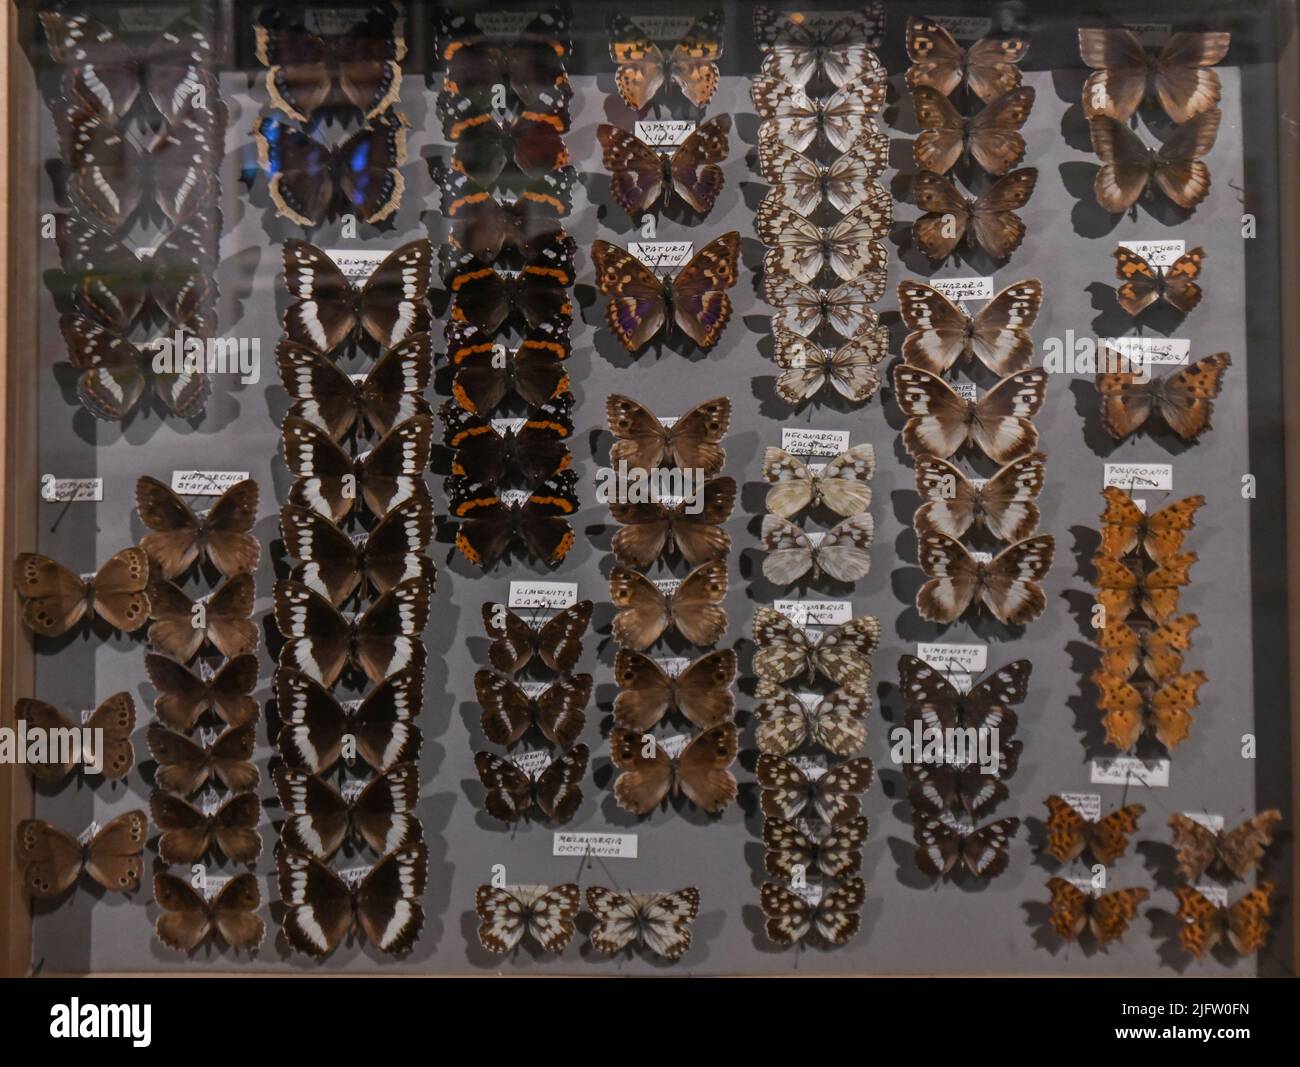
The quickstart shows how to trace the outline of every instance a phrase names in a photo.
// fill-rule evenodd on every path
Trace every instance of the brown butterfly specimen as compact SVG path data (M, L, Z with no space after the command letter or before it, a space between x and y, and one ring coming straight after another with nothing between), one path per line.
M914 527L919 535L936 532L959 540L973 527L981 526L1000 541L1011 543L1031 536L1038 527L1040 512L1035 502L1045 483L1045 454L1034 452L1008 463L984 482L978 485L952 464L930 456L919 456L916 461L917 490L924 502L914 515Z
M690 927L699 911L701 900L699 889L688 887L669 892L617 892L601 886L589 886L587 890L587 907L595 921L589 935L591 947L605 954L616 953L633 944L642 944L664 960L675 961L688 951L692 940Z
M276 791L286 816L282 832L282 847L327 859L348 843L358 848L365 844L379 856L421 840L422 828L414 812L419 790L418 769L414 763L400 763L371 778L354 794L337 789L318 776L301 769L280 766L273 772Z
M618 560L630 567L647 567L665 552L675 548L690 565L696 566L709 561L725 559L730 552L731 538L721 526L731 515L737 492L735 480L729 477L711 478L695 488L695 496L676 502L610 503L612 518L625 525L614 534L612 546Z
M1195 553L1189 552L1169 558L1164 565L1149 570L1133 569L1123 563L1101 555L1095 556L1093 562L1095 572L1094 585L1097 590L1097 600L1104 608L1106 625L1125 621L1137 607L1150 621L1158 625L1169 623L1178 607L1182 587L1188 585L1190 568L1199 559Z
M1281 811L1270 809L1259 813L1231 830L1223 829L1215 831L1184 814L1175 811L1168 820L1173 832L1173 846L1177 854L1179 870L1191 882L1199 881L1211 869L1222 869L1238 879L1246 879L1257 866L1274 838L1275 827L1282 821Z
M1271 898L1275 888L1273 883L1265 881L1233 903L1225 907L1216 904L1197 889L1187 886L1176 887L1174 891L1180 901L1177 916L1185 924L1179 931L1179 943L1190 954L1199 959L1212 950L1225 936L1234 950L1241 955L1254 954L1264 945L1270 930Z
M967 49L963 49L945 27L928 19L909 17L906 30L906 51L912 64L907 71L907 85L912 89L927 85L947 97L963 84L985 103L1020 86L1022 77L1018 64L1028 50L1029 42L1022 38L983 38L976 41Z
M611 465L616 466L625 461L629 467L650 470L667 465L683 468L698 468L710 473L719 470L725 461L726 453L720 444L730 425L731 401L723 396L696 405L667 426L638 402L619 394L611 394L606 401L607 420L611 431L617 439L610 451Z
M155 933L164 946L183 953L193 952L215 932L231 949L253 951L261 944L265 933L265 922L257 913L261 900L257 876L247 871L230 879L208 898L186 881L170 873L158 872L154 879L154 899L162 910L155 924Z
M105 778L116 781L124 778L134 764L134 752L130 739L135 723L135 704L129 692L120 692L107 698L83 721L74 721L49 704L32 698L19 698L14 709L15 719L42 730L48 741L42 762L31 762L30 740L26 759L29 772L40 781L57 782L73 772L78 763L88 770L86 749L73 739L73 730L79 738L84 730L101 731L102 742L99 751L94 752Z
M567 752L552 759L536 776L510 760L489 752L474 753L475 767L485 791L484 806L491 815L503 822L511 823L531 813L535 807L548 819L558 824L568 823L576 813L582 801L581 781L585 774L589 759L589 748L584 744L578 744Z
M1092 147L1103 163L1094 179L1094 192L1099 205L1107 211L1118 214L1128 211L1153 184L1182 209L1191 210L1204 200L1210 190L1211 174L1203 159L1214 146L1221 118L1221 112L1216 108L1204 112L1174 129L1169 138L1156 149L1151 149L1126 125L1104 115L1089 120Z
M620 565L614 567L610 576L610 599L619 610L612 623L612 634L622 647L644 652L672 627L693 644L706 647L715 644L724 634L727 623L726 613L720 606L726 595L728 582L726 568L721 561L713 561L697 567L681 581L674 591L666 593L647 577Z
M1190 634L1199 626L1199 620L1194 613L1174 618L1164 625L1141 623L1131 626L1123 622L1109 621L1097 634L1097 644L1103 654L1102 669L1110 675L1127 680L1141 667L1148 677L1159 684L1169 680L1182 672L1183 655L1191 646Z
M23 888L31 896L44 898L59 897L76 883L83 870L104 889L111 892L130 892L138 888L144 865L142 853L148 833L148 819L143 811L134 810L115 817L97 829L84 842L46 821L33 819L22 820L17 827L17 856Z
M841 945L852 939L860 930L862 909L866 895L865 882L859 876L842 882L825 892L815 904L780 883L766 881L761 888L761 903L767 936L774 944L787 945L801 942L814 930L825 944L833 946Z
M917 593L917 609L923 619L946 624L954 622L972 605L981 604L1001 623L1019 626L1035 620L1045 610L1046 600L1040 584L1051 566L1055 544L1052 535L1040 535L1011 544L987 562L976 558L959 542L940 533L932 533L918 537L918 561L929 579Z
M1120 808L1096 820L1089 819L1064 798L1058 795L1051 795L1045 801L1049 814L1046 824L1047 840L1046 851L1061 863L1070 863L1088 850L1098 863L1109 867L1127 852L1130 837L1138 830L1138 820L1145 810L1142 804L1131 804Z
M137 511L150 532L141 539L140 545L159 568L163 578L172 579L186 570L203 553L224 576L229 577L254 568L260 555L260 542L250 532L257 518L258 488L256 481L247 479L228 487L205 513L198 514L167 485L147 475L139 478L136 488Z
M1121 559L1141 547L1157 565L1163 566L1181 552L1185 533L1194 527L1196 511L1206 502L1204 496L1196 495L1185 498L1149 514L1142 511L1130 496L1118 487L1111 486L1102 490L1106 505L1102 518L1100 553L1114 559Z
M1087 28L1078 30L1080 55L1085 65L1094 69L1085 82L1082 101L1086 117L1106 116L1119 122L1127 122L1151 90L1173 123L1182 124L1217 105L1222 91L1218 74L1209 68L1221 61L1228 49L1231 35L1226 32L1181 32L1172 34L1157 54L1151 55L1135 32L1126 28Z
M1197 282L1206 254L1203 248L1197 247L1187 251L1167 267L1156 267L1132 249L1121 246L1115 249L1116 273L1122 284L1116 290L1117 301L1134 318L1158 300L1163 300L1186 315L1201 302L1202 290Z
M770 513L789 519L808 506L824 506L845 518L865 511L871 501L871 481L875 468L874 447L869 443L862 443L837 454L824 465L808 462L779 448L769 446L763 454L763 476L771 485L766 494L765 505Z
M207 641L229 659L251 653L258 647L259 631L251 617L254 603L254 581L251 573L245 572L227 580L211 593L194 601L170 581L157 581L149 590L152 623L149 632L150 646L181 663L188 663Z
M919 85L912 89L912 100L920 132L913 145L914 157L919 169L945 175L965 156L972 158L989 174L997 176L1006 174L1022 160L1025 152L1025 141L1020 129L1027 120L1034 104L1035 92L1034 88L1021 86L996 97L971 118L961 115L946 95L926 85Z
M259 779L259 771L252 758L256 740L254 723L227 728L209 741L203 738L192 739L156 723L151 723L147 732L147 740L151 752L158 765L154 780L160 788L181 796L190 796L213 778L220 780L229 790L236 793L249 791L255 788Z
M582 600L557 613L539 627L535 627L501 603L485 602L481 608L485 632L492 642L489 648L489 660L499 671L517 673L536 657L549 669L558 673L568 672L575 666L582 653L582 638L589 624L594 606L591 600Z
M738 753L738 732L734 723L724 723L695 735L674 760L652 735L635 732L622 727L614 727L610 736L612 763L622 772L614 783L615 797L621 807L637 815L647 815L668 797L683 794L694 805L713 815L724 810L737 795L737 783L729 768Z
M255 720L260 713L260 705L251 694L258 682L259 666L256 655L246 654L227 661L214 673L209 673L202 663L198 673L168 657L157 653L148 653L145 657L146 672L158 695L154 704L155 715L166 725L186 733L192 731L206 711L213 713L229 725L237 726Z
M602 162L611 175L610 192L630 217L638 218L672 191L699 214L708 214L724 185L723 171L719 164L727 158L731 119L729 115L721 115L699 125L670 153L662 156L656 148L621 128L608 124L599 125L596 132L602 151Z
M909 418L903 429L903 442L914 459L925 455L947 460L965 445L974 445L996 462L1003 464L1035 450L1039 435L1031 419L1043 405L1048 375L1041 367L1009 375L976 399L965 399L940 377L920 368L899 362L893 369L894 394L900 407Z
M198 862L216 846L233 863L254 863L262 850L262 837L256 829L261 813L261 801L257 794L252 792L230 794L214 809L196 807L179 797L157 789L150 796L150 807L155 823L162 832L158 841L159 855L167 864L190 864Z
M1159 685L1143 683L1136 685L1110 675L1100 669L1092 673L1091 680L1098 690L1098 707L1105 712L1102 722L1106 732L1106 742L1124 752L1132 751L1144 733L1150 733L1170 752L1188 738L1194 718L1190 712L1199 705L1199 689L1209 679L1201 670L1179 675Z
M474 677L475 692L482 711L480 722L484 734L491 743L502 745L515 744L534 724L548 742L567 748L577 741L585 725L585 710L592 692L592 677L588 673L557 678L536 695L531 695L519 684L508 677L489 670L479 670Z
M1214 399L1220 394L1224 374L1232 362L1228 353L1217 353L1201 359L1166 376L1143 381L1132 371L1100 372L1095 382L1101 397L1101 418L1103 427L1115 440L1122 440L1143 426L1154 413L1184 441L1194 442L1210 425ZM1122 366L1121 357L1107 349L1106 360L1109 366Z
M971 248L980 247L995 260L1005 260L1021 245L1026 231L1025 224L1015 212L1025 206L1034 190L1038 175L1037 168L1027 167L1012 172L1000 178L987 191L972 199L962 194L948 178L929 171L918 172L913 179L914 199L924 214L913 223L913 239L922 252L933 261L945 260L964 240Z
M150 560L143 548L131 547L115 554L93 575L82 578L48 557L33 553L19 553L14 562L14 586L23 607L23 622L41 636L58 636L67 632L92 610L122 632L135 632L149 620L150 604L147 590L150 578Z
M812 636L781 613L771 607L758 607L752 619L752 633L756 649L753 660L753 671L760 681L757 696L764 698L780 691L779 686L801 675L811 684L820 673L839 686L868 687L872 673L870 657L878 646L881 632L879 621L873 616L854 617L845 623L821 630L819 636Z
M937 290L918 281L906 280L898 285L900 312L910 332L904 340L903 355L906 362L937 375L943 375L960 360L970 361L976 357L999 377L1028 369L1034 353L1034 345L1030 333L1042 304L1043 288L1040 280L1027 279L1005 287L973 315L969 315Z
M673 710L678 711L699 729L706 730L731 720L736 709L732 688L737 672L737 656L733 650L725 649L707 653L674 672L640 652L622 648L617 654L614 666L615 680L621 688L613 703L614 722L633 731L646 732Z
M1138 906L1150 896L1147 888L1131 887L1100 893L1089 893L1061 877L1053 877L1046 883L1052 896L1049 903L1052 929L1065 941L1076 941L1087 928L1101 947L1123 938L1136 914Z

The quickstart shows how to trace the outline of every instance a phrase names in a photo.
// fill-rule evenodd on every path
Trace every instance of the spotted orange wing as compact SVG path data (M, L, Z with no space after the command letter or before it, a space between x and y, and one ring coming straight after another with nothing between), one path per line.
M1138 906L1150 896L1147 888L1129 887L1099 895L1091 901L1089 925L1099 944L1104 946L1123 937L1136 914Z
M1184 924L1179 932L1179 941L1184 950L1196 958L1201 958L1216 945L1223 935L1224 919L1220 909L1208 898L1198 890L1189 886L1180 886L1173 889L1179 901L1177 916Z
M1117 301L1130 315L1135 317L1161 297L1161 282L1159 270L1151 265L1143 256L1128 248L1122 246L1115 249L1116 273L1121 282L1116 291Z
M1149 515L1143 513L1131 497L1120 488L1111 486L1103 490L1106 505L1102 515L1101 553L1115 559L1121 559L1140 545L1157 564L1162 564L1180 551L1185 533L1195 525L1195 512L1206 502L1202 495L1191 496L1167 506Z
M1087 847L1086 827L1088 822L1081 813L1060 796L1051 795L1044 801L1050 813L1046 823L1047 840L1046 851L1061 863L1067 863L1077 858Z
M1089 848L1093 855L1101 864L1109 866L1123 856L1127 849L1131 836L1138 830L1138 822L1145 809L1142 804L1131 804L1120 808L1096 821L1087 828Z
M1062 877L1053 877L1047 883L1051 895L1049 903L1051 914L1050 922L1053 929L1063 940L1070 941L1077 939L1089 922L1089 897L1085 892Z
M1159 687L1150 698L1150 717L1149 728L1163 745L1171 751L1189 736L1191 723L1195 720L1190 711L1199 705L1199 689L1208 679L1202 671L1195 671L1177 677Z
M1272 843L1275 826L1282 821L1282 814L1276 809L1269 809L1256 815L1232 830L1221 834L1217 843L1217 854L1222 864L1238 878L1245 879L1258 864L1268 846Z
M1214 398L1220 394L1223 377L1231 363L1229 353L1215 353L1181 369L1160 382L1156 403L1164 420L1175 433L1185 441L1194 441L1209 427Z
M1260 882L1256 888L1229 907L1226 919L1229 941L1238 952L1244 955L1256 953L1265 943L1270 929L1271 897L1275 887L1272 882Z

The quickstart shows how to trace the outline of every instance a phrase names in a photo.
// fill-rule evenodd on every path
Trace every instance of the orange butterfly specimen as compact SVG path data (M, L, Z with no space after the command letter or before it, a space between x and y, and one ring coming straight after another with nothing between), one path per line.
M1122 807L1096 820L1089 819L1064 798L1058 795L1051 795L1044 802L1050 812L1046 822L1047 838L1046 851L1061 863L1067 863L1079 857L1087 850L1101 864L1109 866L1126 853L1131 835L1138 829L1138 820L1145 810L1142 804L1133 804Z
M1046 883L1050 891L1051 927L1064 941L1076 941L1085 929L1090 929L1098 944L1103 946L1122 938L1136 914L1138 906L1150 896L1146 888L1127 888L1096 894L1088 892L1060 877L1053 877Z
M719 9L705 12L666 53L647 32L622 13L611 14L608 19L610 57L620 66L614 78L620 95L628 107L636 111L645 109L670 79L692 105L701 109L708 104L719 83L718 61L723 53L723 12Z
M147 591L150 575L150 558L142 548L132 547L115 554L95 574L81 577L52 559L35 553L19 553L14 563L14 586L23 607L23 622L41 636L59 636L67 632L92 610L122 632L135 632L149 620L150 603Z
M1170 752L1188 738L1194 718L1190 712L1199 705L1199 689L1208 679L1202 671L1196 671L1177 676L1161 685L1144 683L1136 685L1097 670L1090 678L1099 691L1098 706L1106 713L1102 719L1106 732L1106 742L1125 752L1131 751L1145 732L1149 732Z
M1194 495L1166 506L1153 513L1144 513L1122 489L1111 486L1102 490L1106 506L1101 518L1101 554L1119 560L1141 546L1149 557L1159 565L1164 565L1181 551L1185 533L1195 526L1195 513L1206 502L1203 495Z
M1180 901L1177 916L1185 924L1179 932L1179 942L1187 952L1199 959L1209 952L1226 936L1229 943L1241 955L1253 954L1263 946L1270 930L1271 897L1275 887L1273 883L1265 881L1229 906L1218 906L1197 889L1187 886L1176 887L1174 891Z
M986 562L974 556L959 542L937 532L919 537L918 560L929 579L918 592L916 604L921 617L934 622L953 623L973 604L981 603L1001 622L1012 625L1023 625L1038 618L1047 604L1040 583L1051 566L1054 550L1054 537L1042 535L1015 542Z
M1186 252L1166 268L1154 267L1142 256L1131 249L1122 246L1115 249L1116 273L1122 284L1116 290L1117 301L1134 318L1161 298L1183 314L1189 313L1198 305L1202 297L1202 290L1195 280L1199 275L1206 254L1203 248L1197 247Z
M1131 626L1121 622L1110 621L1099 631L1097 643L1103 654L1102 668L1109 674L1121 679L1129 679L1140 666L1151 679L1158 683L1166 682L1181 672L1184 652L1191 647L1190 635L1199 625L1199 619L1193 613L1172 619L1164 625L1141 624Z
M1214 399L1219 396L1224 374L1232 362L1228 353L1216 353L1188 365L1167 376L1140 381L1134 371L1102 372L1097 375L1096 386L1101 396L1101 419L1103 427L1115 440L1122 440L1143 426L1154 413L1184 441L1194 442L1210 425ZM1107 348L1103 366L1122 366L1123 358Z
M1018 64L1029 48L1029 41L1023 38L980 38L967 49L962 48L947 28L929 19L910 17L906 29L906 52L912 63L907 72L907 85L912 89L926 85L949 97L963 83L968 90L985 103L1020 86L1022 77Z
M1282 815L1276 808L1259 813L1233 829L1215 831L1183 813L1173 813L1169 819L1180 870L1189 881L1197 882L1209 869L1220 868L1244 880L1257 865L1272 842L1276 825L1282 821Z
M1198 559L1196 553L1189 552L1170 557L1163 565L1150 570L1134 569L1119 561L1100 555L1093 557L1095 573L1094 585L1097 590L1097 600L1104 608L1106 625L1125 621L1135 609L1139 607L1151 622L1162 625L1169 622L1177 610L1182 586L1188 585L1190 568Z
M695 735L674 760L650 735L637 733L622 727L615 727L611 733L611 755L614 766L622 771L614 786L616 799L621 807L638 815L648 814L670 795L684 794L691 803L709 813L718 813L730 804L737 792L737 783L729 768L737 756L738 734L734 723L725 723Z

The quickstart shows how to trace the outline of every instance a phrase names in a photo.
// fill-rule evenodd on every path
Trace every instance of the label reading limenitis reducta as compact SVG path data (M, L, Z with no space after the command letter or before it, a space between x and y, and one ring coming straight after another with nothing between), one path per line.
M42 499L48 502L99 502L103 500L104 483L102 478L58 478L52 475L44 475L41 480L40 494Z
M343 274L352 281L368 278L373 271L390 253L381 250L335 249L326 249L326 254L332 259Z
M1090 793L1062 793L1058 796L1088 820L1095 821L1100 818L1102 798L1100 794Z
M1168 787L1170 778L1170 761L1166 759L1146 761L1133 757L1122 756L1111 758L1092 760L1090 780L1093 784L1128 785L1138 784L1156 788Z
M989 277L966 277L962 278L933 279L929 282L930 286L951 301L974 300L990 300L995 294L993 279Z
M696 128L695 122L688 120L674 120L672 121L637 121L634 126L634 135L647 144L658 147L673 147L682 144Z
M1172 477L1172 464L1160 463L1141 464L1137 463L1108 463L1104 465L1103 487L1114 487L1134 492L1149 491L1169 491L1173 490Z
M943 16L932 16L933 21L947 29L956 40L976 40L987 36L993 27L992 19L987 17L941 15Z
M1224 829L1225 820L1223 815L1200 812L1185 811L1181 813L1187 818L1205 827L1215 833L1220 833Z
M800 627L813 626L838 625L848 622L852 616L852 604L846 601L814 600L778 600L773 603L773 608L786 617L795 625Z
M1111 339L1110 346L1131 361L1133 367L1186 365L1189 361L1190 347L1190 339L1129 336Z
M653 270L672 270L679 267L690 259L693 253L693 241L652 241L650 242L631 242L628 247L628 252Z
M172 491L181 496L219 496L232 486L248 479L250 474L246 471L173 470L171 484Z
M916 657L939 671L962 671L970 673L981 674L987 669L987 645L979 644L918 643Z
M565 609L575 604L578 598L578 583L530 581L510 581L507 606L512 609L536 607L543 607L558 610Z
M1153 266L1166 267L1170 265L1183 255L1186 249L1186 243L1182 240L1151 240L1141 241L1124 240L1117 242L1120 246L1135 252Z
M624 834L558 831L553 834L553 857L579 857L637 859L637 845L638 839L636 834Z
M822 430L802 428L783 428L781 432L781 448L790 455L805 456L835 456L849 448L849 430Z

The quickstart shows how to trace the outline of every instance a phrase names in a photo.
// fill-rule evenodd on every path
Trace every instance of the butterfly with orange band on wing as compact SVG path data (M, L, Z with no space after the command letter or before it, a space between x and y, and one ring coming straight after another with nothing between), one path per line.
M1068 863L1078 858L1087 850L1098 863L1107 866L1113 865L1127 851L1130 838L1138 829L1138 821L1146 808L1140 804L1132 804L1119 808L1100 818L1092 819L1086 816L1064 797L1053 794L1044 801L1049 813L1045 828L1047 836L1046 851L1062 864Z
M931 286L912 280L905 280L898 285L898 297L901 315L910 332L904 340L903 354L905 362L941 376L963 358L969 366L976 357L991 371L1001 377L1028 369L1033 357L1034 345L1030 332L1042 307L1043 285L1038 279L1027 279L1005 287L974 314L969 314Z
M918 124L922 128L913 145L914 158L919 169L945 175L963 158L971 158L990 175L1002 176L1019 164L1025 154L1025 142L1020 130L1027 120L1035 100L1035 89L1022 86L996 97L978 113L970 117L962 116L945 95L928 86L919 85L912 89L912 100Z
M1196 671L1176 676L1158 685L1154 683L1132 683L1108 674L1104 669L1097 669L1090 678L1098 692L1097 707L1105 712L1102 719L1106 742L1124 752L1132 752L1144 734L1150 734L1170 752L1188 738L1194 718L1191 711L1199 706L1199 689L1209 680L1203 672Z
M1217 105L1222 91L1218 73L1209 69L1224 57L1231 41L1229 32L1192 33L1187 31L1172 34L1154 57L1146 48L1137 33L1125 27L1107 28L1080 28L1078 34L1080 55L1085 65L1093 69L1084 84L1082 99L1085 117L1106 116L1118 122L1127 122L1151 91L1173 123L1181 125Z
M710 814L717 814L726 808L737 795L737 783L729 768L737 756L738 734L734 723L723 723L694 736L674 759L652 735L639 733L617 726L610 733L611 757L614 767L622 772L614 782L615 797L621 807L637 815L649 814L670 796L684 795L693 805Z
M943 261L964 242L971 249L979 248L996 260L1006 260L1023 242L1027 227L1015 211L1025 206L1035 189L1038 173L1037 168L1027 167L1011 172L1000 178L984 192L973 198L964 195L950 179L928 171L918 172L913 179L913 192L916 203L924 213L912 223L913 241L931 261Z
M899 362L893 369L894 396L908 419L902 431L904 445L915 459L925 455L947 460L965 445L974 445L995 462L1005 463L1034 451L1039 434L1032 420L1044 403L1048 374L1040 367L1008 375L976 399L965 399L945 380L919 367Z
M1157 187L1176 205L1186 211L1192 210L1209 195L1212 174L1203 159L1214 146L1221 119L1221 112L1216 108L1204 112L1175 128L1167 140L1154 149L1148 147L1138 135L1126 125L1106 116L1089 119L1092 147L1102 162L1094 180L1094 191L1097 202L1106 211L1120 215L1133 207L1142 196Z
M512 319L522 319L529 329L550 336L564 333L571 323L573 306L571 289L575 274L573 260L576 244L568 234L560 231L548 235L530 249L530 254L518 270L503 273L465 251L451 258L444 273L446 287L452 298L451 323L471 325L483 333L494 334Z
M484 264L493 264L505 251L528 259L544 244L563 231L561 220L570 213L573 187L578 179L570 166L532 178L511 200L500 199L490 187L481 186L466 174L453 168L440 169L436 175L442 190L442 212L450 224L453 244Z
M440 108L451 98L469 98L481 102L489 99L499 86L506 88L526 107L547 111L565 111L573 92L565 66L571 52L571 16L557 6L537 13L514 36L484 31L470 12L443 12L435 27L439 57L446 68Z
M911 63L906 78L908 87L928 86L949 97L962 84L984 103L1021 86L1022 74L1018 64L1029 48L1029 42L1023 38L980 38L968 48L962 48L948 29L935 21L910 16L906 28L906 51Z
M162 578L174 578L189 568L202 554L227 578L254 567L260 555L261 544L251 531L257 516L258 488L256 481L246 479L227 488L206 512L198 514L168 486L145 474L136 483L137 513L150 532L141 538L140 545L160 569Z
M140 629L150 619L150 601L147 590L150 582L151 566L149 556L142 548L132 547L115 554L95 574L81 577L50 558L34 553L21 553L14 559L13 584L22 606L24 624L39 635L55 637L66 633L93 611L118 630L129 633Z
M499 179L512 185L521 180L534 182L570 166L570 158L564 136L569 126L567 113L529 109L503 114L492 109L489 104L458 96L449 107L442 107L444 137L454 145L450 166L482 188L496 187Z
M1089 929L1099 945L1104 946L1123 938L1136 914L1139 905L1149 897L1149 891L1142 887L1123 888L1101 893L1085 890L1061 877L1053 877L1046 882L1051 894L1049 906L1051 912L1050 923L1056 934L1064 941L1076 941L1085 929Z
M571 345L566 331L554 333L542 328L529 330L513 351L490 334L469 323L451 322L446 325L447 358L456 371L451 394L460 407L474 414L488 415L509 395L515 394L531 408L540 406L570 389L565 362L571 353Z
M444 442L454 453L451 464L452 495L456 495L456 488L468 485L496 486L518 483L526 487L535 486L569 469L573 459L569 443L574 430L571 414L575 400L570 392L561 392L519 419L494 419L475 414L448 400L440 410L444 425Z
M1199 494L1182 499L1151 513L1143 512L1128 494L1118 487L1110 486L1102 490L1106 505L1102 515L1100 554L1119 561L1140 548L1158 566L1162 566L1180 553L1186 532L1195 527L1195 513L1205 502L1205 497Z
M1125 311L1135 317L1148 307L1162 300L1184 314L1193 310L1201 301L1203 291L1197 282L1206 254L1203 248L1197 247L1187 251L1166 267L1153 266L1147 259L1134 250L1122 246L1115 249L1116 273L1122 284L1116 288L1116 298Z
M643 111L671 80L694 107L703 108L710 102L719 82L718 61L723 53L722 33L724 18L722 9L708 11L700 16L666 54L644 30L620 12L607 17L610 56L619 66L614 78L620 95L628 107L637 112Z
M578 476L571 470L561 470L532 489L502 492L496 485L459 479L450 492L450 517L457 521L455 538L457 548L467 561L485 569L495 566L515 542L520 542L535 558L550 566L559 565L575 543L575 534L569 519L580 509L575 490Z
M1182 440L1192 443L1210 426L1214 400L1219 395L1225 373L1232 362L1228 353L1216 353L1183 367L1164 377L1142 380L1132 370L1104 371L1097 373L1096 385L1101 397L1101 419L1103 427L1115 440L1122 440L1144 426L1154 413ZM1104 366L1121 367L1126 364L1122 357L1107 348L1104 358Z
M1275 888L1273 882L1265 881L1230 905L1218 905L1193 886L1180 886L1173 889L1180 902L1177 916L1184 924L1179 931L1179 941L1184 950L1199 960L1225 938L1236 952L1242 955L1253 954L1263 947L1270 931L1271 898Z
M1200 625L1197 615L1190 614L1173 618L1163 624L1141 623L1132 626L1110 619L1097 633L1097 645L1103 654L1102 667L1109 675L1127 680L1140 668L1156 683L1166 682L1181 673L1184 653L1191 647L1190 634Z
M1045 483L1045 454L1034 452L1008 463L981 484L977 484L951 464L930 456L919 456L916 461L917 491L924 502L914 515L913 525L919 535L936 532L958 540L972 528L981 526L1000 541L1011 543L1025 539L1037 531L1040 515L1036 500Z
M1000 622L1017 627L1036 620L1045 609L1046 599L1040 584L1052 564L1055 542L1051 535L1040 535L1013 543L986 562L974 556L959 542L940 533L930 533L918 537L918 560L928 579L917 593L917 610L923 619L946 624L953 623L974 605L982 605Z
M1178 608L1181 590L1190 580L1190 568L1199 560L1196 553L1188 552L1170 557L1163 565L1150 569L1136 568L1102 555L1095 555L1092 562L1095 574L1093 584L1097 591L1097 601L1103 607L1107 624L1124 621L1138 608L1153 623L1160 625L1168 623Z
M1281 812L1275 808L1258 813L1231 830L1222 828L1215 830L1180 812L1173 813L1168 820L1173 833L1172 845L1176 852L1180 872L1191 882L1196 882L1211 870L1220 870L1244 881L1257 866L1273 841L1275 828L1282 820Z
M597 137L602 149L602 161L610 176L610 189L614 198L629 216L637 219L671 194L681 199L696 213L703 215L711 210L724 185L723 171L719 165L728 156L728 140L732 123L730 116L721 115L699 125L669 154L663 155L653 146L617 126L603 124L597 127Z

